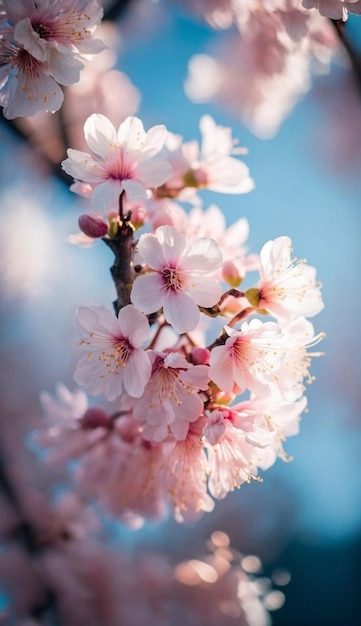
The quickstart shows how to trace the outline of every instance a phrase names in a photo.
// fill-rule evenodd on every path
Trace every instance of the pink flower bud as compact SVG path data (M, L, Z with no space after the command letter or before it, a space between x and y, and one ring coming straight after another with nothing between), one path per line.
M222 278L230 285L235 288L239 286L243 278L236 264L232 261L228 260L223 263L222 268Z
M83 233L89 237L94 238L100 238L105 236L108 232L108 226L106 222L100 217L94 215L84 214L79 217L78 223L80 228Z
M192 362L196 365L205 365L209 363L210 357L210 352L207 348L199 347L195 347L192 351L191 356L192 358Z
M109 428L112 423L112 419L105 410L99 407L89 407L80 421L84 429L94 429L100 427L105 428Z

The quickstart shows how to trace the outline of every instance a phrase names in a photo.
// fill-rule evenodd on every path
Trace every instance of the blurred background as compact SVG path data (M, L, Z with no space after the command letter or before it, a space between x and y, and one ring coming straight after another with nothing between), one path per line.
M313 361L312 372L317 380L307 389L308 411L303 417L300 434L286 443L286 451L294 460L286 464L280 460L263 476L264 483L253 482L217 504L214 511L194 524L179 525L170 520L131 531L113 522L110 527L114 537L131 551L136 546L165 553L175 558L192 558L196 545L201 552L208 536L217 528L229 534L233 548L262 558L264 574L271 577L276 586L287 580L285 605L272 615L274 626L359 626L361 618L360 574L361 554L361 425L360 413L361 293L358 284L361 262L361 91L342 51L337 53L329 71L313 73L286 108L288 113L271 123L255 125L246 120L239 102L195 96L191 89L189 63L193 55L229 55L234 79L247 89L238 50L229 42L234 31L216 29L191 10L193 3L137 1L104 5L113 24L103 24L105 41L113 46L79 85L68 88L62 113L11 122L0 119L1 244L2 400L2 434L11 462L19 468L29 453L24 442L24 432L42 426L39 396L42 389L52 393L59 379L72 389L77 337L74 316L77 305L101 304L108 306L115 297L108 271L112 254L99 243L86 249L68 243L67 236L78 231L77 219L88 204L68 191L70 181L57 165L64 157L64 146L81 148L83 121L97 105L105 112L113 110L119 119L112 118L115 126L128 114L138 114L146 128L159 123L188 140L199 137L199 117L210 113L218 124L232 127L234 136L250 151L245 158L257 186L251 194L236 196L203 193L204 207L213 201L224 211L228 224L244 215L250 224L249 250L257 253L266 241L285 234L291 237L295 254L317 268L318 279L323 283L324 311L313 321L316 331L325 331L327 335L321 346L326 355ZM361 17L350 16L346 32L355 48L361 43Z

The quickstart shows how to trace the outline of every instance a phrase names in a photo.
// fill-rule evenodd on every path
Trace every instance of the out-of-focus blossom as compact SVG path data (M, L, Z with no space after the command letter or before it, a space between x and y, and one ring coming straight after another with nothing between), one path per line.
M175 198L179 193L182 198L185 190L190 195L191 190L195 191L204 188L223 193L246 193L254 189L254 182L249 174L249 169L244 162L234 158L234 154L246 152L241 148L236 148L232 135L231 129L216 124L212 117L208 115L203 115L200 121L200 128L202 139L200 147L197 141L183 142L181 137L169 133L163 152L173 168L173 175L155 195L168 195Z
M307 10L293 0L282 1L278 3L250 3L247 10L237 22L240 34L224 36L224 40L214 52L214 57L207 54L199 54L192 57L189 64L189 74L185 84L185 89L189 98L196 102L214 101L225 106L242 119L255 134L265 138L273 137L284 118L300 97L309 89L311 80L311 60L316 59L317 63L312 66L323 72L327 71L334 51L338 45L337 38L330 24L316 12Z
M69 85L79 81L84 55L95 55L104 49L104 44L99 40L93 38L93 33L102 17L103 11L95 0L61 0L32 2L30 7L28 0L20 0L16 2L9 0L3 0L0 30L0 50L1 68L0 79L1 91L0 103L4 108L4 116L10 119L21 116L33 115L40 111L54 111L59 109L63 100L63 94L58 84Z
M200 238L195 241L187 242L187 238L179 233L171 226L161 226L156 230L155 234L147 233L141 236L138 246L139 256L149 269L149 272L135 278L131 294L132 303L143 312L148 314L156 312L162 308L166 319L178 333L182 333L194 330L199 321L200 315L198 305L204 307L211 307L219 300L221 293L220 285L214 278L206 275L220 268L222 260L222 255L216 244L212 239Z
M133 397L140 397L151 374L151 363L148 355L141 347L145 341L149 338L150 332L147 318L132 305L127 305L119 311L118 317L108 309L104 307L80 307L78 311L78 320L80 328L87 333L88 338L81 341L81 346L87 350L87 354L81 358L77 366L74 377L78 384L82 385L93 395L104 394L107 399L112 400L119 396L124 389Z
M341 19L345 21L350 13L361 14L361 4L360 0L310 0L302 0L302 5L307 9L316 8L322 16L337 20Z
M78 150L68 149L68 158L62 162L63 169L78 181L90 185L92 190L92 202L95 208L103 213L112 208L118 201L120 194L124 191L130 201L145 200L147 196L147 189L158 186L165 182L171 175L171 166L164 160L156 157L163 146L166 137L167 131L164 125L155 126L145 133L141 120L135 117L129 117L123 121L117 132L108 118L100 114L93 114L86 121L84 127L85 138L90 149L90 154ZM79 192L75 186L74 191Z

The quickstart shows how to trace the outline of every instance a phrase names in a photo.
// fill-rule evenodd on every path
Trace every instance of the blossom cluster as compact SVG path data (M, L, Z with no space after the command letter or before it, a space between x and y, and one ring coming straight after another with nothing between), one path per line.
M337 36L329 20L323 16L342 18L348 11L360 12L361 2L343 2L339 0L322 0L318 2L311 0L285 0L215 1L211 3L200 0L194 5L189 3L191 11L195 8L214 26L223 29L234 26L210 52L196 54L189 60L189 70L185 85L186 94L194 102L202 103L212 101L227 107L236 115L259 137L268 138L275 134L283 120L296 103L310 88L313 73L327 73L332 60L339 49Z
M102 51L105 46L100 40L94 38L93 34L103 15L103 10L95 0L16 0L0 0L0 104L3 108L4 116L9 119L29 115L33 115L41 111L56 111L61 107L64 96L59 84L66 86L78 82L86 58Z
M213 509L214 501L259 475L259 471L269 468L278 457L288 458L282 446L287 437L298 433L300 417L307 405L304 383L313 380L309 372L313 346L322 339L308 319L323 310L323 303L315 269L304 261L293 258L290 238L284 235L266 243L258 255L247 254L248 224L244 217L228 228L219 207L213 205L204 211L198 191L211 188L226 193L246 193L255 186L246 164L235 155L246 151L236 146L230 129L217 125L209 115L200 119L201 141L184 142L159 124L146 132L140 119L129 116L117 130L105 116L93 114L83 126L89 153L70 149L62 168L75 179L73 190L91 199L95 212L80 216L79 225L87 240L101 239L113 250L115 257L112 273L118 296L113 310L103 306L79 307L78 314L81 357L73 375L80 388L73 393L60 384L55 398L44 392L43 404L52 426L37 438L52 450L50 458L61 460L79 458L75 476L84 492L97 497L108 510L121 519L137 525L146 517L158 517L170 508L179 521ZM90 403L86 392L113 402L111 409ZM193 205L189 213L181 206L183 200ZM133 234L143 227L144 231L136 241ZM206 324L213 320L214 331Z

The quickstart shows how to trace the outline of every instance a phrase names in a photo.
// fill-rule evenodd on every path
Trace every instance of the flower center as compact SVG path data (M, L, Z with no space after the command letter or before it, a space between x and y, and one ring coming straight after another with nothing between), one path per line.
M162 274L165 286L167 289L177 291L183 291L186 286L186 282L184 277L180 271L174 268L168 267L162 270Z
M100 361L103 361L107 369L107 374L118 374L120 369L126 366L128 360L133 351L133 348L127 339L123 338L119 339L115 338L112 345L113 349L109 349L102 351L98 357Z

